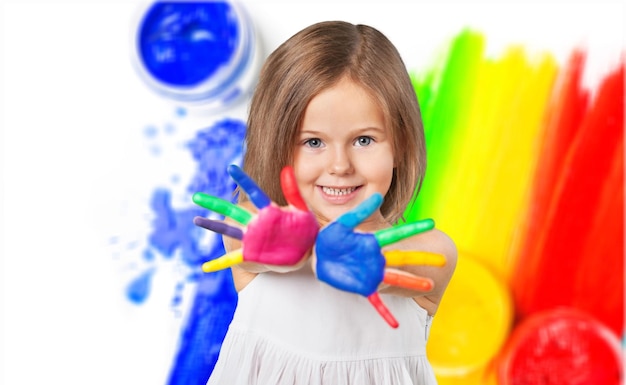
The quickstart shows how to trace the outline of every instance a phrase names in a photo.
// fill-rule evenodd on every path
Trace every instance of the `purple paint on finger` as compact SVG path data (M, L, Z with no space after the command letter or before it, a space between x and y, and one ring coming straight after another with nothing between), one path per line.
M202 217L195 217L193 221L195 225L199 226L208 230L233 238L241 240L243 237L243 231L236 227L228 225L222 221L218 221L209 219Z

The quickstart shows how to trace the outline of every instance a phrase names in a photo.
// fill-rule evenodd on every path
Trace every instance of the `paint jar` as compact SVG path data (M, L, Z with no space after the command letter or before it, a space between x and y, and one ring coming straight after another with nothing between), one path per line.
M606 325L589 313L574 308L564 307L558 307L536 313L524 318L518 323L497 362L498 385L527 384L564 385L585 385L589 384L618 385L623 384L623 353L618 336Z
M211 110L219 110L233 105L249 94L257 79L260 65L259 47L254 26L241 4L227 1L202 1L184 2L172 1L168 2L156 1L142 8L136 18L134 40L132 49L133 63L142 80L158 94L184 107L195 107Z
M470 379L484 377L488 366L498 354L508 338L513 320L513 302L505 282L496 276L474 257L464 252L459 252L456 269L434 318L427 345L427 355L439 382L443 384L472 383Z

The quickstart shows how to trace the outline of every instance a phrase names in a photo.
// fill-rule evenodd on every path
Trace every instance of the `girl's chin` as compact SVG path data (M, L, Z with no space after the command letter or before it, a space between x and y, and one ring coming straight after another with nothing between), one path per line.
M315 212L319 222L325 224L331 222L335 220L352 209L357 206L349 205L339 206L324 209Z

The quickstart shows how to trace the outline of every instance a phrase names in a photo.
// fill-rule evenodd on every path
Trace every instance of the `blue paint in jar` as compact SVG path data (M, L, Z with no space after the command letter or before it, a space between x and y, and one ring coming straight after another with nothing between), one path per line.
M176 102L213 108L226 107L236 102L251 89L256 77L259 65L259 59L254 28L241 4L225 1L189 2L166 2L156 1L147 8L138 24L135 43L135 65L141 77L149 87L159 94Z

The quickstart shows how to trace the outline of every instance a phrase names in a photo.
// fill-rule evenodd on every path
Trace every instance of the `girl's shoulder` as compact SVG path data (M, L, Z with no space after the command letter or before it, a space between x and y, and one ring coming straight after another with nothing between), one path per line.
M431 252L445 255L449 259L456 261L457 249L455 244L451 237L441 230L437 228L420 233L404 239L392 245L390 245L397 249L408 250L415 250Z
M451 237L439 229L435 228L412 238L422 250L442 254L448 257L453 257L456 261L457 249L455 244Z

